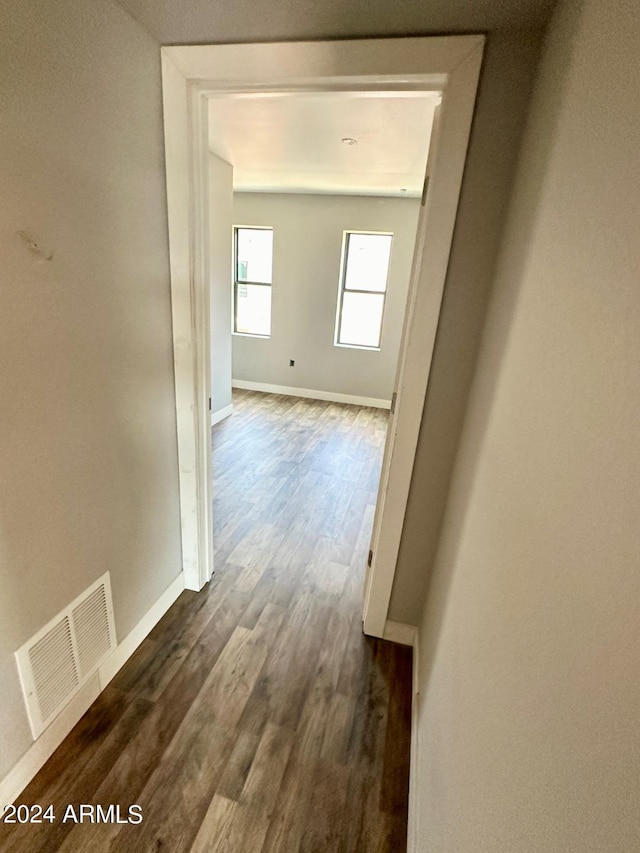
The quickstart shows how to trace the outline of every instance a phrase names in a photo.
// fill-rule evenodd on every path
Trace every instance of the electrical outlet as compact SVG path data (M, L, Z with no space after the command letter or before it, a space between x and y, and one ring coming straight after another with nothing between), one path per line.
M290 367L294 367L295 365L295 361L294 359L290 359L289 364Z

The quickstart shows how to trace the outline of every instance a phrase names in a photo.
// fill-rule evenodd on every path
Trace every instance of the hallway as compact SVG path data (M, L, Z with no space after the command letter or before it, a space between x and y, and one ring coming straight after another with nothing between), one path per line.
M215 576L200 594L185 591L19 799L21 803L55 804L56 822L0 829L2 851L236 851L398 852L406 847L412 652L405 647L365 638L361 632L362 587L387 419L385 411L236 390L233 416L214 427ZM132 803L142 806L142 824L66 824L60 820L68 803L120 804L123 816Z

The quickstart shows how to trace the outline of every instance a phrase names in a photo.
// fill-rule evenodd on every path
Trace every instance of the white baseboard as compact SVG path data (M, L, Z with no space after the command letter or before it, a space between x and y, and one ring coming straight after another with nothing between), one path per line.
M12 803L46 762L99 695L101 691L97 672L82 687L54 720L37 739L3 779L0 783L0 803L5 804Z
M135 627L122 641L111 655L99 668L99 678L102 691L131 656L157 623L173 604L185 587L184 574L180 573L177 577L159 598Z
M140 644L184 589L184 576L182 572L153 605L137 625L117 647L112 654L99 669L82 687L9 772L0 782L0 804L9 804L15 800L46 762L97 698L108 683Z
M385 624L383 635L383 639L404 645L415 647L415 639L417 632L416 627L408 624L387 620Z
M232 388L258 391L297 397L364 406L386 409L390 409L391 401L378 398L366 397L339 393L335 392L307 389L290 386L283 386L237 379L232 379Z
M211 413L211 425L213 426L227 417L233 414L233 405L229 403L229 405Z

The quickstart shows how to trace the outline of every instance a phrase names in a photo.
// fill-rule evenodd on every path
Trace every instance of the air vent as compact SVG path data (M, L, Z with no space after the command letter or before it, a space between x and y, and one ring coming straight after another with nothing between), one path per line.
M37 738L115 647L115 635L109 573L106 573L19 649L15 655L33 736Z
M112 647L112 639L109 621L109 607L107 601L105 584L101 584L98 588L77 606L72 610L72 619L76 640L81 674L83 678L94 670L104 656Z
M74 656L69 620L66 616L33 645L28 654L36 697L42 718L47 719L64 701L67 696L75 692L80 682Z

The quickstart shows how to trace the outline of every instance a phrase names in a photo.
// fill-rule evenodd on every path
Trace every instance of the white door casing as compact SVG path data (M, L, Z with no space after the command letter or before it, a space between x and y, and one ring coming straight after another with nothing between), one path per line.
M396 404L387 439L374 527L372 567L367 574L363 620L365 633L381 638L385 626L433 352L484 45L484 36L450 36L442 37L374 39L319 42L162 47L162 66L176 401L184 580L187 589L200 590L213 572L211 446L211 430L209 414L210 372L208 243L209 219L215 228L215 210L208 210L208 97L215 94L328 91L440 91L443 95L436 144L431 146L428 165L429 183L425 207L421 212L396 382Z

